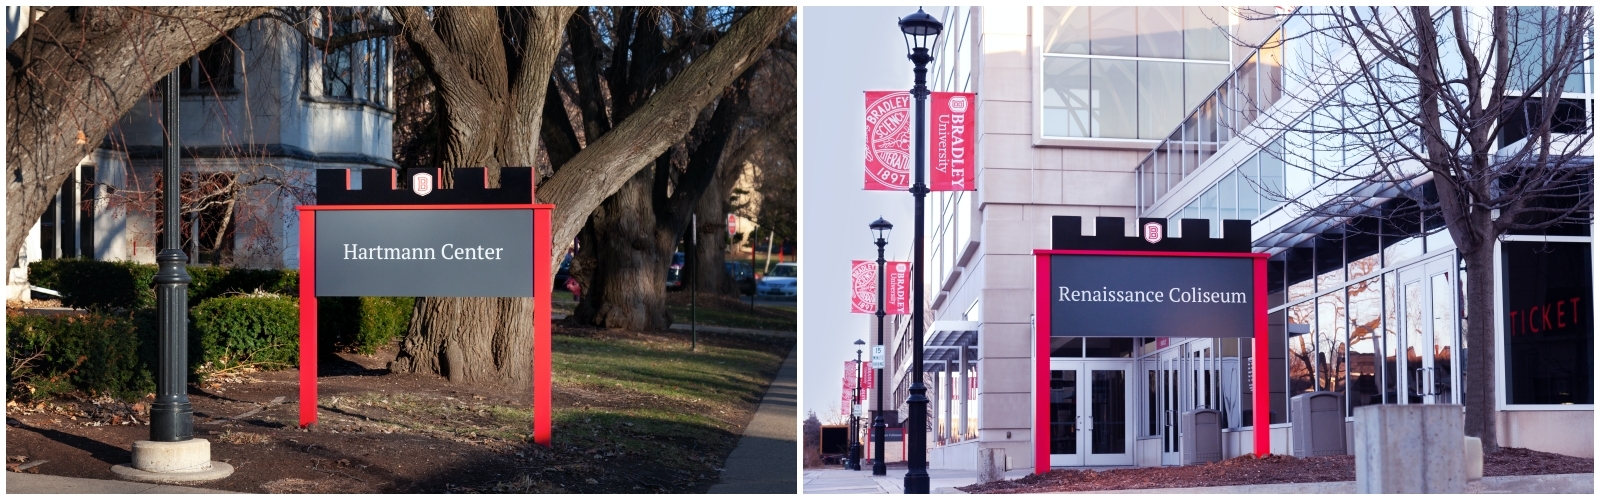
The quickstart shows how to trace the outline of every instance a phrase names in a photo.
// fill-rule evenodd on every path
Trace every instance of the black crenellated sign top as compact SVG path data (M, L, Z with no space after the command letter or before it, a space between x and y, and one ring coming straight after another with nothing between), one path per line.
M1222 238L1210 238L1209 219L1180 219L1183 238L1171 236L1167 219L1151 218L1140 218L1137 228L1141 234L1125 235L1125 219L1120 217L1096 217L1094 236L1083 235L1082 220L1079 216L1053 216L1052 221L1052 249L1061 250L1161 251L1176 252L1250 252L1252 243L1250 220L1223 220ZM1152 243L1142 235L1148 223L1156 223L1161 226L1159 240Z
M529 167L505 167L500 169L500 188L488 188L488 171L483 168L453 168L454 188L440 190L440 169L425 168L401 170L382 168L360 169L362 190L350 190L350 169L316 169L316 205L455 205L478 204L530 204L534 202L533 170ZM428 173L433 180L432 189L425 190L428 194L418 194L416 189L398 187L403 183L410 185L412 177L420 173Z

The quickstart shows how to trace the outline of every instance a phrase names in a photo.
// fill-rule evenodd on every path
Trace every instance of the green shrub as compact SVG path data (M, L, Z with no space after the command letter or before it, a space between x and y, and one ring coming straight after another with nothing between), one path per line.
M129 310L154 306L153 278L156 266L123 261L101 261L77 259L57 259L36 262L29 265L30 281L35 285L61 292L63 305L71 307L101 310L108 309L124 309Z
M208 299L191 309L191 318L201 357L199 365L193 368L200 373L213 373L245 367L276 369L292 367L297 362L298 348L298 305L295 299L278 296L263 295L259 296L225 296Z
M409 297L322 297L318 301L319 352L349 351L372 354L380 347L405 334L412 316L414 299Z
M158 266L124 261L99 261L79 259L53 259L29 263L29 279L32 284L62 292L64 306L92 309L121 309L132 310L154 306L155 299L153 279ZM191 278L188 293L190 307L212 298L232 294L245 294L260 291L291 296L298 294L298 273L294 270L270 270L201 266L188 266L187 270Z
M130 315L91 313L54 316L7 314L7 382L12 399L42 399L67 392L82 391L92 394L105 394L126 399L137 398L155 390L154 377L150 367L156 362L153 329L142 329Z
M287 296L297 296L299 292L298 285L298 274L296 270L258 269L190 266L188 270L192 279L189 289L189 300L192 305L215 297L233 294L246 294L258 291Z

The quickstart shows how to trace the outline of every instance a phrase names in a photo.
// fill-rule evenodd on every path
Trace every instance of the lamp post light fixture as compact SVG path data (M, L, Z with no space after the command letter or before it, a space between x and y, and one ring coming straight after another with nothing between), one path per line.
M856 361L857 375L854 387L855 392L852 401L852 409L851 420L852 424L851 437L853 442L848 450L851 470L861 470L862 448L859 436L860 432L859 413L854 409L859 407L862 376L861 359L862 351L861 347L866 343L859 339L853 343L856 347Z
M875 314L877 319L877 349L885 349L883 326L885 315L885 259L884 254L888 236L893 228L892 224L881 217L869 225L874 237L878 252L877 265L877 297ZM874 449L873 476L886 476L885 451L885 441L886 423L884 419L883 393L884 377L883 366L875 366L875 391L876 395L873 416L872 432ZM888 360L885 352L884 364Z
M919 8L917 12L900 19L898 23L906 42L908 59L914 64L914 85L910 92L915 98L914 182L910 189L915 201L913 280L912 355L911 382L908 399L909 415L908 444L908 471L904 479L904 491L908 494L929 494L929 480L926 457L927 405L926 388L923 382L924 300L925 196L929 190L925 183L925 157L926 153L925 104L930 92L926 85L927 65L933 60L931 50L943 28L943 23Z

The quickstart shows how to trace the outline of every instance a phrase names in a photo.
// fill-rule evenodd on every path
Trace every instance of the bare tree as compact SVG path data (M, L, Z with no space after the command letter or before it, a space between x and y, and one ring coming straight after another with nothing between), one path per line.
M573 321L610 328L663 329L669 321L665 306L665 275L675 248L685 239L692 213L704 210L739 166L749 158L750 142L771 115L758 107L773 89L792 88L792 72L787 82L778 82L775 49L769 47L711 106L701 110L694 127L678 143L657 157L652 167L639 172L593 212L578 237L579 252L573 262L572 276L585 287L584 299L574 311ZM662 74L676 74L684 64L720 41L732 20L744 15L741 9L688 8L621 8L581 10L569 26L570 78L557 72L553 83L578 108L572 128L548 128L543 138L554 164L562 160L560 152L578 148L578 138L605 132L637 109L636 101L652 93ZM687 258L685 273L715 267L718 278L721 274L722 260L703 266L698 258ZM700 229L719 228L720 215L702 216ZM702 249L717 246L718 236L702 234ZM793 36L792 29L785 29L774 46Z
M175 68L223 36L228 31L268 11L266 7L50 7L7 49L7 243L6 264L15 264L29 229L42 216L57 190L87 154L100 144L119 119L148 95L148 90Z
M537 165L543 157L554 173L537 187L538 201L556 204L551 238L557 242L571 242L592 212L675 145L695 125L701 112L749 67L793 14L794 8L750 8L708 49L677 70L638 76L655 80L642 95L627 96L628 86L612 86L596 96L627 103L629 110L592 121L610 123L607 129L584 130L582 149L551 141L546 127L572 127L561 119L543 123L544 117L565 115L564 104L550 105L553 71L565 34L571 38L573 8L438 8L398 7L393 10L422 71L430 77L437 96L430 101L438 114L440 143L433 159L441 167L488 167L494 183L500 167ZM455 381L528 384L531 301L523 299L420 298L410 331L391 370L439 373ZM590 114L608 111L579 102L587 126ZM555 248L549 258L558 265L564 248ZM543 139L547 147L541 152L536 139ZM614 28L609 35L634 31Z
M1466 323L1464 342L1473 347L1464 374L1467 434L1481 438L1486 451L1498 450L1495 427L1494 332L1494 243L1510 231L1542 231L1566 224L1589 224L1592 217L1592 123L1582 107L1561 99L1562 92L1582 91L1582 69L1592 56L1592 10L1588 7L1339 7L1299 9L1282 35L1249 45L1260 50L1261 57L1246 63L1248 71L1263 71L1259 93L1252 86L1219 113L1237 113L1236 129L1249 122L1269 133L1240 135L1290 165L1289 174L1306 180L1300 183L1249 179L1258 192L1289 207L1291 215L1346 220L1340 232L1363 232L1362 218L1441 220L1466 267L1464 312L1477 316ZM1392 197L1407 200L1399 210L1377 211L1373 204ZM1262 141L1262 136L1285 137L1287 143ZM1271 16L1247 12L1245 17L1260 20ZM1255 116L1272 105L1280 112Z

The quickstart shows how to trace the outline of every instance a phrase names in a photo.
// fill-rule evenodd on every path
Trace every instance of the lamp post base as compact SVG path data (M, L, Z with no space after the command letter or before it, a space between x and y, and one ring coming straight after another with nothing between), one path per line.
M904 492L907 494L929 494L930 477L927 474L925 468L920 471L913 470L904 477Z
M133 463L112 466L112 472L122 479L143 482L173 484L188 484L222 479L232 475L234 468L229 463L210 461L210 442L202 439L191 439L177 442L137 441L132 446Z

